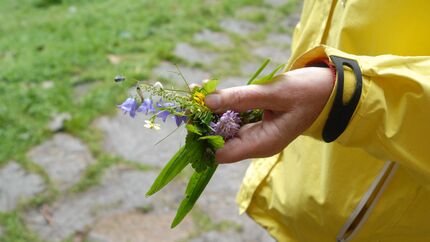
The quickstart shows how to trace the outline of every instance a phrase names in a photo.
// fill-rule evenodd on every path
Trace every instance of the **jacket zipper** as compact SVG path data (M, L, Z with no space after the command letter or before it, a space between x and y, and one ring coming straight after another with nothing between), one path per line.
M336 239L337 242L347 242L351 240L363 224L369 215L374 206L377 202L394 174L398 166L397 163L391 161L387 161L381 171L375 179L350 216L340 231Z

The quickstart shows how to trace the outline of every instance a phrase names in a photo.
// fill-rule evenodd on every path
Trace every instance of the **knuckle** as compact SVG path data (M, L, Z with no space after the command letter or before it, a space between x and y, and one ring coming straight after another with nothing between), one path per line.
M234 88L226 92L225 98L224 100L227 105L228 102L229 106L239 107L237 106L239 106L243 103L246 96L246 94L243 89L239 88Z
M241 89L239 89L239 91L238 89L234 95L233 100L235 100L235 102L239 105L243 104L244 101L246 97L246 93Z
M233 97L231 98L235 101L236 106L242 109L249 106L253 106L257 105L263 101L266 97L266 92L263 87L259 86L247 86L247 87L239 89L235 92Z
M266 88L268 87L262 86L254 86L251 93L253 99L260 101L261 100L265 100L271 94L267 91L271 91Z

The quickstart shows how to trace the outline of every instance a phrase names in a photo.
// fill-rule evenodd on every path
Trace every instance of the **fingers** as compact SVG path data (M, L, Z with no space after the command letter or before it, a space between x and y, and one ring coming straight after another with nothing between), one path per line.
M273 100L271 100L271 89L266 86L258 85L251 85L247 86L242 86L229 88L217 91L218 92L208 95L205 99L205 104L215 112L219 113L223 112L227 110L233 110L239 112L243 112L248 110L257 108L262 109L270 109L273 105Z
M250 158L258 158L271 156L279 152L287 145L281 136L279 130L275 127L268 127L262 122L257 122L259 123L250 124L243 127L239 133L238 137L232 139L227 142L223 148L219 149L216 153L216 161L219 163L230 163Z

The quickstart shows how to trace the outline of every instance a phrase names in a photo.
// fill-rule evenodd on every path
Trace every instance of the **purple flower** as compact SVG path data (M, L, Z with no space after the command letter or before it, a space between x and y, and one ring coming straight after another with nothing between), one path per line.
M136 114L137 107L137 103L135 99L131 97L129 97L120 105L118 105L118 109L119 107L124 113L125 115L128 111L130 115L130 116L134 118Z
M168 110L164 110L160 112L157 114L157 117L161 118L163 122L165 122L167 118L170 113Z
M187 119L187 116L180 114L182 115L175 115L174 118L177 126L179 127L179 126L183 123L181 122L186 123ZM177 113L180 113L184 111L184 109L178 108L176 110Z
M174 103L170 102L163 103L162 99L161 99L156 103L156 107L159 109L162 109L168 107L174 107L175 105ZM171 114L170 111L166 110L161 110L157 115L157 117L161 118L164 123L169 115Z
M164 103L160 97L160 100L156 103L156 107L158 108L173 107L175 106L175 104L171 102L168 102Z
M212 123L210 124L212 129L214 130L214 134L222 136L225 140L227 140L234 137L237 133L239 131L240 127L241 119L240 121L239 113L229 110L222 115L217 123Z
M155 112L155 108L154 108L152 99L147 98L145 99L144 99L142 103L138 109L137 108L137 112L145 112L145 114L148 114L148 112L152 112L153 113Z
M181 122L186 123L187 119L187 116L185 116L175 115L174 118L177 126L179 127L179 126L183 123Z

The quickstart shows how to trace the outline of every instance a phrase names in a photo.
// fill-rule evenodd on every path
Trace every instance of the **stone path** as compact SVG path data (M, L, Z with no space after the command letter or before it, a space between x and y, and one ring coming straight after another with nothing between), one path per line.
M31 206L23 211L19 211L27 227L45 241L50 242L64 241L89 242L165 242L209 242L216 241L231 242L251 241L270 242L274 241L266 232L245 215L239 216L235 198L242 179L250 161L220 166L207 188L190 215L174 231L169 228L186 186L186 176L180 176L163 190L148 199L144 195L161 168L182 144L186 133L183 129L179 129L163 142L155 144L177 128L171 119L157 132L143 128L144 117L140 115L133 119L119 112L113 117L104 116L97 118L92 125L104 135L100 145L103 153L129 161L105 168L102 172L100 183L82 192L74 192L71 188L76 185L90 167L98 162L86 144L81 140L66 133L61 133L63 121L56 123L53 137L28 151L27 159L43 170L51 184L45 184L40 174L29 172L18 162L12 161L0 168L0 212L12 211L52 186L60 192L55 200L36 208ZM222 76L220 88L243 85L265 58L270 57L273 61L265 73L288 60L291 37L281 28L271 27L262 22L251 21L245 17L251 14L269 13L287 2L286 0L265 0L262 8L246 7L237 10L235 16L221 20L217 30L204 29L194 35L189 43L178 43L173 54L181 60L180 70L187 78L189 82L199 82L210 77L211 72ZM165 85L181 86L183 83L175 72L177 67L172 63L165 61L153 70L153 79L164 80ZM295 13L288 17L283 17L279 22L290 30L299 15ZM134 164L151 169L138 169ZM4 231L0 226L0 237Z
M164 142L159 143L158 145L155 144L177 128L173 120L168 119L162 129L156 132L142 127L146 116L138 115L135 119L131 119L128 115L119 114L116 116L111 118L107 117L101 117L95 121L95 126L104 132L106 137L103 142L103 147L106 152L115 155L117 155L126 159L140 163L159 167L163 166L162 161L168 161L181 146L186 133L184 129L179 129L175 132Z
M36 194L44 190L44 186L43 181L38 175L29 173L25 171L22 167L13 160L0 170L0 212L5 212L10 211L16 208L20 201L27 199Z
M53 135L53 138L30 150L28 157L37 164L43 167L55 184L62 190L69 188L78 181L88 165L93 164L95 161L89 150L82 141L67 134L61 133Z

